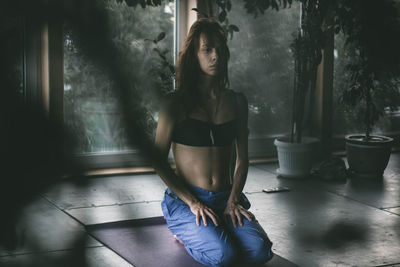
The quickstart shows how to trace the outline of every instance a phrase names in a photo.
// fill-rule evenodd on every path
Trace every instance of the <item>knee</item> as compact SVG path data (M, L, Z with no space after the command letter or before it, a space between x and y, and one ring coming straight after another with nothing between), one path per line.
M207 253L208 262L209 262L211 266L216 266L220 267L229 266L233 263L236 255L235 247L228 243L220 243L215 247Z
M260 264L264 263L268 261L273 258L273 253L271 249L272 245L271 241L267 240L261 240L258 242L253 242L251 250L248 251L247 256L247 261L251 263Z

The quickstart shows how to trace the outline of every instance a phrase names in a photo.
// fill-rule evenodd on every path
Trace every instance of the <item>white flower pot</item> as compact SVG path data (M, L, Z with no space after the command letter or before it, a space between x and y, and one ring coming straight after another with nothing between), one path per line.
M278 176L290 178L305 178L309 176L311 169L316 157L319 140L317 138L309 137L303 137L301 143L291 143L284 139L275 139L274 143L277 148L279 164L279 168L277 171Z

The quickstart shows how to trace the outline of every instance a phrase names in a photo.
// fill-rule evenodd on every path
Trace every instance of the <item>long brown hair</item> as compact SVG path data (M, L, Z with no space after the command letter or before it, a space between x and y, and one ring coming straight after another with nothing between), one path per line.
M183 50L180 52L177 64L177 93L181 95L186 112L188 112L199 104L200 92L198 87L201 71L197 56L200 40L200 35L203 33L210 44L218 44L218 68L217 81L218 87L216 93L218 99L221 91L229 86L228 71L228 62L230 54L225 33L219 23L213 19L209 18L200 18L191 27L187 37L186 37Z

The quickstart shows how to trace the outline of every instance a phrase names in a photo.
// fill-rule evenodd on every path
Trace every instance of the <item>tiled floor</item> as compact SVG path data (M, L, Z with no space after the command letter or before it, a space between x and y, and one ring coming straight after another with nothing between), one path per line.
M274 252L299 266L400 266L400 154L392 154L389 165L382 182L366 181L349 181L342 183L327 182L309 179L298 180L277 178L274 172L278 164L268 164L251 166L244 191L252 204L251 209L267 232L274 243ZM84 225L146 217L161 216L160 202L166 185L154 174L142 174L95 178L89 179L87 184L79 186L67 181L57 184L23 210L18 226L20 245L14 252L0 250L0 266L131 266L126 261L85 232ZM291 192L267 194L262 192L263 188L275 187L281 185L290 186Z

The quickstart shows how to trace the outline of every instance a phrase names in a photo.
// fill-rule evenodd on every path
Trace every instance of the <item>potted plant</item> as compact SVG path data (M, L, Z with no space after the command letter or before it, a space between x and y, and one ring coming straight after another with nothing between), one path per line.
M284 177L309 177L312 165L314 162L319 140L316 138L303 136L303 129L304 125L303 121L306 104L306 98L307 92L314 92L316 84L317 70L322 58L321 50L323 49L326 32L323 26L326 17L331 6L331 1L305 0L301 0L301 21L299 31L291 46L295 61L295 71L293 97L292 115L291 132L289 137L285 138L278 138L274 142L277 148L279 164L278 175Z
M372 134L374 124L385 114L385 110L396 110L400 105L400 63L400 43L398 36L400 36L400 27L399 16L393 2L389 0L358 0L356 1L342 1L338 6L336 17L336 32L342 31L345 35L347 47L355 55L351 63L346 66L350 79L350 86L343 91L342 100L348 107L357 109L364 126L364 133L346 135L346 144L347 158L350 172L353 177L370 178L381 178L389 160L393 138Z

